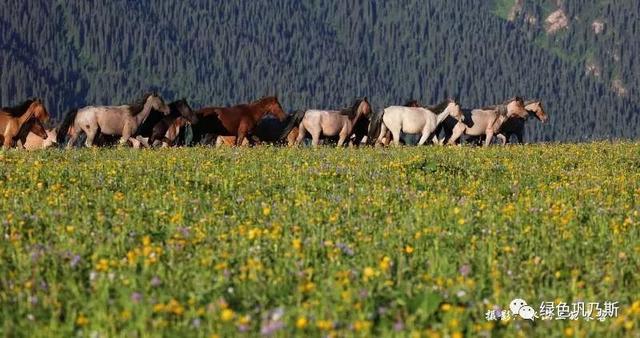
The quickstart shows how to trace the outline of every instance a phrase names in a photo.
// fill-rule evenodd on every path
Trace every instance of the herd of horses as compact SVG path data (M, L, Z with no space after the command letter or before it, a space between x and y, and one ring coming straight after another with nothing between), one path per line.
M457 144L464 138L467 142L489 146L495 138L505 145L513 135L522 144L525 123L531 115L544 123L549 119L540 100L525 101L517 96L502 103L476 109L462 109L455 99L447 99L435 106L424 106L413 100L403 105L391 106L375 112L366 97L357 99L345 109L309 109L286 114L276 96L264 97L254 102L228 107L208 107L194 111L184 98L168 104L156 93L148 93L132 104L113 106L91 106L70 110L57 128L47 129L45 125L49 119L49 113L41 99L29 99L17 106L0 108L0 140L5 148L41 149L55 146L66 147L82 146L82 140L86 147L96 146L129 145L135 147L161 147L195 145L221 145L279 144L298 145L309 142L314 146L324 143L337 143L337 146L367 144L371 145L408 144L423 145L429 141L438 144Z

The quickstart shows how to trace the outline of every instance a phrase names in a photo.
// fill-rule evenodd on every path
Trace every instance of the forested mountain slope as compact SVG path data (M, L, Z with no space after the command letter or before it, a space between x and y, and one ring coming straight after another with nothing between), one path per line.
M637 61L637 4L622 4L606 1L583 1L616 29L615 34L590 36L588 29L565 29L552 36L546 33L544 24L532 25L531 13L539 13L540 19L555 8L545 2L464 0L338 1L311 0L237 1L102 1L0 0L0 105L13 105L29 96L42 96L54 115L59 116L72 107L88 104L129 103L146 91L157 88L168 100L186 96L195 108L205 104L228 105L278 93L286 110L308 107L339 107L347 105L355 96L368 96L376 109L415 98L425 103L434 103L448 96L456 96L467 107L496 103L514 95L542 98L551 117L550 125L529 124L529 140L581 140L594 138L639 137ZM585 70L587 60L598 60L602 69L600 77ZM605 56L620 55L620 65L613 67ZM627 92L622 94L612 83L618 78ZM512 18L503 14L521 3ZM573 4L565 10L572 14L581 8ZM610 3L603 9L591 3Z

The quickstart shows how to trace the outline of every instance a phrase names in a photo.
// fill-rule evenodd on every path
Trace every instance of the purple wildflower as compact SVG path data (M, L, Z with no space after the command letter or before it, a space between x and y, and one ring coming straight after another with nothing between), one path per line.
M463 277L465 277L471 273L471 269L470 265L466 264L465 264L460 267L459 272Z
M152 287L157 287L161 285L162 283L161 279L157 276L155 276L151 279L150 283Z
M131 294L131 298L132 302L136 303L136 304L140 302L142 299L142 295L138 292L134 292Z

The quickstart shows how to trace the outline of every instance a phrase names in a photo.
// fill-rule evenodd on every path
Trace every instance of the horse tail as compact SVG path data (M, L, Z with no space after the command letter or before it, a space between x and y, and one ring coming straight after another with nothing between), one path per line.
M383 120L384 110L383 110L376 113L374 114L371 120L367 137L367 143L370 145L374 145L377 141L379 137L381 128L381 125Z
M306 111L302 110L298 110L291 115L289 117L289 121L287 125L284 129L282 133L279 138L281 140L286 139L287 137L294 127L298 126L301 122L305 115Z
M58 127L57 138L57 142L58 144L62 144L64 143L70 127L73 123L74 122L78 112L78 108L74 108L66 114L64 119L60 126Z

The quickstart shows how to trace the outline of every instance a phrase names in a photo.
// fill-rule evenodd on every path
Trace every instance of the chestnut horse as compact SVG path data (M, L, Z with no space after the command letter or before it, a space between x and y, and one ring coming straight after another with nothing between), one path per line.
M236 146L241 145L247 136L252 133L260 120L267 114L272 114L282 122L287 118L276 96L268 96L247 104L242 104L231 107L207 107L196 112L200 121L194 125L194 132L198 133L200 137L209 134L213 135L213 141L219 136L236 136L235 143Z
M30 99L15 107L6 107L0 108L0 136L2 137L3 147L6 149L12 147L20 131L24 125L35 119L40 122L44 122L49 118L49 114L40 98L35 99ZM29 128L30 130L33 126L32 124ZM47 137L45 133L43 137Z

